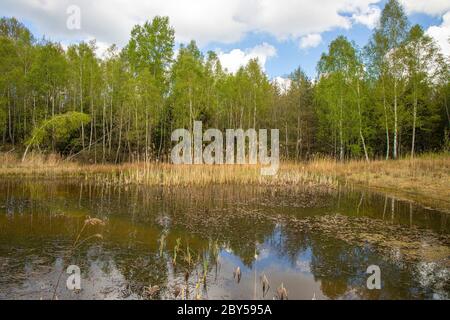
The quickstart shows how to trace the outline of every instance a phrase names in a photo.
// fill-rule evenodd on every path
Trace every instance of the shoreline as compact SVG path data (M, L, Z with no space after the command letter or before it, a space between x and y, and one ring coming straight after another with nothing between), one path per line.
M101 184L118 186L129 185L180 187L217 185L249 185L273 187L289 187L294 186L335 188L340 185L362 188L372 191L386 193L433 208L450 212L450 154L428 154L413 159L385 160L376 160L369 163L362 161L351 161L340 163L327 159L320 159L307 162L281 162L278 174L274 176L260 176L260 166L256 165L177 165L152 162L148 163L100 164L85 164L62 160L53 155L46 156L34 155L22 164L14 155L0 154L0 178L68 178L88 180Z

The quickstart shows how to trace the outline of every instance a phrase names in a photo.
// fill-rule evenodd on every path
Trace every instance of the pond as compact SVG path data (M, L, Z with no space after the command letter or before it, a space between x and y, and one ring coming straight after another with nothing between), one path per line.
M450 299L450 231L449 214L397 199L384 194L343 187L335 189L291 187L283 190L264 187L238 186L182 187L173 188L130 186L118 187L95 184L86 181L21 179L2 179L0 186L0 299L50 299L55 295L59 299L270 299L279 298L279 287L284 286L289 299ZM81 290L67 290L67 265L78 265L81 271ZM369 276L366 272L370 265L379 266L381 273L381 289L369 290L366 283ZM104 225L88 226L80 233L87 217L102 219ZM79 234L77 249L71 249Z

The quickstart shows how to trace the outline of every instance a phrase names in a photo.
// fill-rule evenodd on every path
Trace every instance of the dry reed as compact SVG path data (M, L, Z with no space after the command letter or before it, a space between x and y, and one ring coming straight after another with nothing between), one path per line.
M22 163L17 155L10 153L0 153L0 176L7 177L28 177L51 178L59 177L70 178L78 178L112 186L132 185L163 186L206 186L212 184L225 184L279 186L319 186L336 187L338 183L359 185L391 192L397 195L421 201L425 199L427 203L431 205L438 201L441 207L450 208L450 154L426 154L412 160L408 158L397 160L378 160L369 162L353 160L341 163L332 159L319 158L306 162L283 162L276 176L262 176L258 165L176 165L152 162L126 163L117 165L109 164L83 164L71 161L66 161L55 155L44 156L39 154L32 154Z

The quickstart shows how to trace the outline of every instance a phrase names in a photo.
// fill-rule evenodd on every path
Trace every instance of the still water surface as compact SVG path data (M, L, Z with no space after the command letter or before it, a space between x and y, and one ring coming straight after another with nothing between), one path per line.
M258 187L229 186L201 188L179 188L109 187L80 182L57 180L48 181L3 179L0 183L0 299L51 299L59 276L70 263L81 268L81 291L73 292L66 289L67 274L63 273L55 294L60 299L245 299L273 299L282 283L286 289L289 299L422 299L450 299L449 214L395 199L387 195L347 189L329 190L294 189L280 190ZM102 219L106 225L85 228L80 240L99 233L102 238L92 236L71 253L71 247L87 216ZM373 264L381 267L382 290L368 290L366 268ZM261 278L264 274L271 287L263 294ZM241 272L240 282L233 274L238 266Z

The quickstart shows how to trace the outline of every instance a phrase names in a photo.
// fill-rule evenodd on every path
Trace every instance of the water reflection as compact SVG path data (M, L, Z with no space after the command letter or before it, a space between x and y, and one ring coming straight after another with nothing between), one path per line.
M0 187L0 298L51 298L58 276L67 264L77 264L82 269L82 290L76 294L65 289L65 281L58 287L57 294L60 299L179 299L183 298L222 299L273 299L277 289L283 283L290 299L378 299L415 299L450 298L449 256L449 233L448 214L428 209L383 195L349 189L327 190L290 189L286 191L261 188L222 187L174 189L133 187L117 188L91 184L86 182L15 180L2 180ZM97 217L106 221L102 241L88 242L68 258L70 247L86 216ZM382 290L366 290L366 268L372 264L379 265L382 271ZM350 230L363 240L368 226L360 226L373 223L378 237L382 236L383 242L373 237L365 241L351 241L341 232ZM262 291L262 275L266 276L271 287L265 296ZM238 266L243 276L238 284L232 276ZM420 255L406 245L420 243ZM402 243L394 243L392 233L397 234ZM157 287L151 295L147 288ZM429 255L429 251L440 254Z

